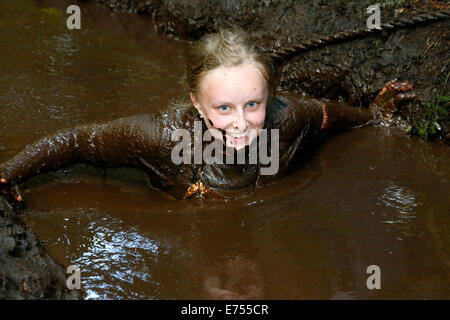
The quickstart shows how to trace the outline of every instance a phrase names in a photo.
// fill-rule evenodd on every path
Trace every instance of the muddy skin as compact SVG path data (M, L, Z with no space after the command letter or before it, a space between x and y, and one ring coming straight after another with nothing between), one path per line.
M358 127L376 122L372 112L366 109L356 109L342 103L316 99L303 95L285 94L280 95L269 104L264 129L279 129L279 171L273 175L261 175L259 159L257 164L220 164L216 163L210 164L174 164L171 159L171 151L179 141L171 141L172 132L180 127L194 133L194 121L202 121L204 132L207 126L194 108L172 110L155 114L146 114L122 118L103 124L85 125L65 130L44 138L33 144L27 146L25 150L0 166L1 179L3 187L2 192L8 194L18 202L22 195L15 189L17 184L26 179L45 171L54 170L79 162L87 162L100 167L130 167L146 170L153 186L167 192L177 199L187 198L192 196L227 199L241 197L252 192L258 187L282 177L293 164L291 160L309 143L326 131ZM203 150L210 143L203 143Z
M9 299L19 300L26 299L81 299L82 293L80 290L69 290L66 283L67 277L66 271L64 267L53 260L47 252L35 233L28 228L19 218L5 198L0 195L0 300Z

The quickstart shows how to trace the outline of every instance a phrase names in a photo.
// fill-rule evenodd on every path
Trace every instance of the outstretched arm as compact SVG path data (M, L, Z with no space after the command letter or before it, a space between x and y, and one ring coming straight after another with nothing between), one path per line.
M355 128L382 122L387 123L391 123L399 105L416 97L412 89L412 85L406 82L396 82L395 80L386 83L368 109L353 107L337 102L322 102L323 114L323 122L320 130L335 130Z
M32 144L26 146L24 150L8 161L0 165L0 184L3 195L10 191L16 201L22 201L21 196L16 186L20 182L39 173L51 170L55 170L77 162L88 162L103 167L114 167L125 166L141 168L149 165L147 160L154 151L158 142L157 138L161 135L156 132L160 129L154 115L139 115L119 119L103 124L84 125L61 131L53 135L47 136Z
M411 85L404 82L387 82L369 108L360 108L351 106L345 103L319 99L303 94L283 93L279 94L273 105L273 110L268 115L266 119L272 128L279 128L280 146L280 166L287 167L294 155L309 143L314 141L320 131L324 132L355 128L390 121L393 117L398 105L404 102L415 98Z

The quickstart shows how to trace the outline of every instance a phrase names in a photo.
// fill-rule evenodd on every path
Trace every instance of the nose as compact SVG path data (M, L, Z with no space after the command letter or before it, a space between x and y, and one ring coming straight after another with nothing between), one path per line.
M247 128L247 122L245 112L241 109L239 108L235 111L233 121L233 127L241 131L245 131Z

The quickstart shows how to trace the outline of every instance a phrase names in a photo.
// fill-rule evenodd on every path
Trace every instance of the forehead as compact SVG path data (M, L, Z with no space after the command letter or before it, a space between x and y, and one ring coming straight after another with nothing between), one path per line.
M211 103L217 102L218 103L226 102L245 103L250 100L259 98L260 99L265 97L267 93L267 84L261 72L255 67L249 64L242 64L237 66L227 67L220 67L213 70L205 75L200 84L200 96L204 99Z

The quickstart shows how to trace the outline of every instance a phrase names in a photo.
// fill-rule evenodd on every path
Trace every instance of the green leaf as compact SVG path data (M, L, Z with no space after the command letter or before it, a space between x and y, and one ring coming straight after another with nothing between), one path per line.
M438 106L437 109L438 113L444 116L447 116L448 114L447 110L445 108Z
M438 122L434 122L434 126L437 130L441 130L441 127Z
M450 102L450 96L439 96L438 99L439 101L446 102Z
M427 129L425 128L419 128L418 133L418 134L422 139L426 140L427 136L428 132L427 134Z
M42 8L41 11L47 14L52 15L58 16L62 16L62 12L59 10L55 8Z

